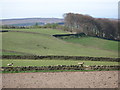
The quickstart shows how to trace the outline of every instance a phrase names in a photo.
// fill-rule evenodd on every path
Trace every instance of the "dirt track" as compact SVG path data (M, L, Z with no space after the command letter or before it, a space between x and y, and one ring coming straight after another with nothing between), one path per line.
M41 73L43 72L37 73L22 73L6 74L2 74L2 77L3 81L2 79L3 88L117 88L118 86L118 71L97 71L93 72L64 72L48 73Z

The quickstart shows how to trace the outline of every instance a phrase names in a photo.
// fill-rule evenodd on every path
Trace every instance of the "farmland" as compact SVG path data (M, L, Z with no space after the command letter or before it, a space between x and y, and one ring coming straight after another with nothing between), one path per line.
M27 1L23 0L1 0L2 8L2 17L0 17L0 63L0 70L1 78L0 76L1 81L0 88L5 89L9 88L13 89L20 88L36 88L44 90L44 88L51 88L51 90L55 88L82 88L86 90L86 88L95 88L95 90L98 88L111 88L117 90L120 86L119 74L120 72L120 61L119 52L120 34L119 27L120 19L117 14L115 5L117 5L119 10L118 0L110 0L110 2L103 0L99 1L91 0L73 0L65 1L61 0L57 1L53 0L31 0Z
M20 60L21 59L13 60L15 59L9 60L10 59L6 59L2 61L2 64L5 68L7 65L7 64L12 62L13 64L14 62L14 67L21 66L45 66L60 65L78 65L79 62L84 62L85 64L83 65L118 65L118 62L112 62L102 61L104 62L98 61L91 61L77 60L28 60L24 59Z
M62 39L68 42L76 43L80 44L84 46L90 47L97 48L105 50L113 51L117 52L118 50L118 43L120 42L115 41L102 39L88 36L84 36L86 37L76 38L69 38L69 37L66 39Z
M45 29L8 29L6 30L17 31L22 31L20 32L6 32L2 34L3 43L1 44L3 45L2 49L7 51L3 51L3 54L8 55L14 55L15 51L17 55L18 54L23 54L40 55L60 55L77 56L84 56L101 57L118 57L117 47L118 47L117 41L112 42L108 40L103 40L102 39L102 43L104 41L104 45L106 46L101 45L101 39L99 39L98 38L97 43L94 44L94 42L95 40L88 39L86 42L88 43L83 42L81 42L85 40L80 39L76 42L78 43L72 41L72 42L65 41L54 37L51 35L60 34L68 34L70 33L61 30ZM113 46L112 45L109 49L108 47L105 47L109 45L109 43L113 43ZM97 46L101 48L97 48L93 46ZM110 48L112 47L114 48L111 50ZM98 43L99 41L100 43L100 44ZM31 33L26 33L29 32ZM36 33L38 34L35 34ZM79 43L80 42L82 43Z
M69 32L66 32L62 30L52 29L47 29L49 28L45 29L44 28L42 29L37 28L31 29L33 28L29 29L2 29L4 30L17 31L22 31L31 32L35 32L41 34L46 34L50 35L59 34L69 34Z
M68 60L57 58L59 59L49 59L51 58L45 59L4 59L0 60L2 63L3 83L3 87L7 87L6 88L10 87L14 88L23 87L42 87L54 87L52 88L59 87L69 87L73 88L78 87L78 88L83 87L117 87L118 81L118 76L117 76L119 71L117 71L119 67L119 62L105 61L101 57L115 58L118 57L118 42L116 41L107 40L94 37L90 37L72 38L62 39L54 37L53 35L60 34L70 34L69 32L61 31L63 30L47 29L6 29L10 31L11 32L5 32L1 34L0 35L2 35L2 46L1 50L2 52L3 50L2 55L18 55L22 56L26 55L41 56L65 56L80 56L91 57L95 61L87 60L78 60L66 59ZM95 57L101 58L100 61L96 61L99 59L95 59ZM6 64L11 64L9 63L13 63L13 66L9 66ZM78 63L81 63L84 62L84 65L78 65ZM40 85L39 82L40 82L43 81L44 83ZM7 74L9 73L15 73L13 74ZM99 84L95 84L96 81ZM82 83L79 86L78 83ZM104 83L102 86L101 82ZM18 82L20 81L18 80L24 80L22 81ZM98 72L94 72L96 71L100 71ZM82 85L84 82L84 86ZM53 82L53 84L50 83ZM34 73L31 72L36 72ZM23 74L20 73L25 73ZM14 85L13 83L14 80ZM65 83L62 82L64 81Z
M76 56L95 57L103 57L114 58L118 57L118 53L117 49L118 47L118 43L117 41L113 41L102 39L99 38L86 36L78 38L71 38L67 37L67 39L65 38L62 39L54 37L53 35L55 35L60 34L58 35L65 34L70 34L70 32L66 32L61 30L51 29L5 29L9 31L7 32L3 32L2 35L2 46L1 50L3 51L2 55L21 55L43 56ZM85 64L84 63L85 67L87 65L95 66L93 65L107 65L105 66L114 65L119 65L118 62L106 61L97 61L97 59L94 59L94 61L88 60L82 60L68 59L66 60L58 58L57 59L53 59L47 58L49 59L36 59L38 60L32 59L4 59L0 61L2 61L2 65L3 67L7 67L7 64L10 63L14 63L13 67L16 67L21 66L19 67L26 66L24 67L31 66L49 66L64 65L68 65L68 66L73 65L77 66L79 62L84 62Z

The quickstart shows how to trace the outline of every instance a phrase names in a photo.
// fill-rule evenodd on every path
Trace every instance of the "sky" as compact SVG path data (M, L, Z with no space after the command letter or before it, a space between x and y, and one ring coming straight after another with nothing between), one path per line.
M69 13L69 12L73 13L86 14L94 17L101 18L118 18L118 1L120 0L0 0L0 19L4 19L19 18L63 18L63 16L65 13Z

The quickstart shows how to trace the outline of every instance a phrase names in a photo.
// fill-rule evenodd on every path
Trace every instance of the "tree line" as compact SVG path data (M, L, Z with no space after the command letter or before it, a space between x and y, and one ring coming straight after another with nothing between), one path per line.
M91 36L95 36L104 38L116 40L120 40L120 35L118 34L120 34L118 30L118 22L117 20L113 20L102 18L94 18L88 15L77 14L71 13L66 13L65 15L64 13L65 26L65 30L72 32L80 33L82 32L86 34L87 35Z
M1 26L0 27L0 28L7 29L28 29L30 27L24 26L20 26L8 25L3 25Z

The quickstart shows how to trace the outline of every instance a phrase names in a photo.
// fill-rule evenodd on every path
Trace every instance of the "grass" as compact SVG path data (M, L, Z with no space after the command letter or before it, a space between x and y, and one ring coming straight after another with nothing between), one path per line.
M107 50L118 52L118 43L120 42L115 41L102 39L93 37L82 37L78 38L72 38L62 39L68 42L77 43L81 45L85 45L84 46L97 48Z
M7 50L19 52L23 53L27 53L37 55L59 55L76 56L84 56L101 57L118 57L118 52L106 50L105 49L101 49L87 46L81 44L71 43L61 40L52 36L54 34L59 34L63 33L65 34L66 32L58 30L46 29L16 29L12 29L15 30L19 30L31 32L37 32L41 33L40 35L38 34L25 33L15 32L7 32L2 34L3 43L1 44L3 45L2 49ZM14 54L12 53L11 53L12 55ZM48 35L45 35L46 34Z
M20 53L10 52L2 51L0 55L25 55Z
M7 67L7 64L10 63L14 63L14 67L21 66L46 66L61 65L78 65L79 62L84 62L85 64L83 65L119 65L118 62L113 62L101 61L103 62L99 61L91 61L77 60L32 60L20 59L16 60L6 59L7 60L4 59L0 61L2 61L2 66Z
M5 30L16 31L20 31L33 32L44 34L52 35L57 34L70 34L70 33L62 30L52 29L43 29L40 28L36 29L2 29Z

